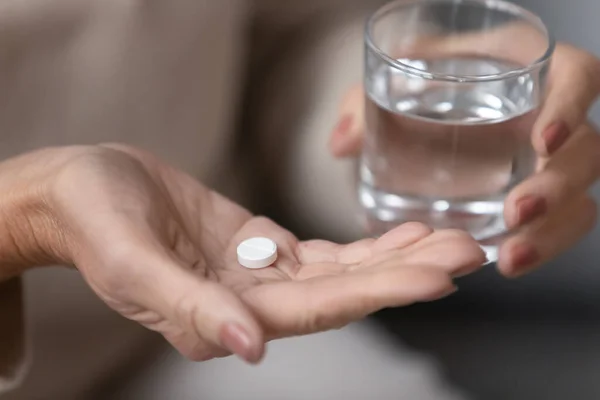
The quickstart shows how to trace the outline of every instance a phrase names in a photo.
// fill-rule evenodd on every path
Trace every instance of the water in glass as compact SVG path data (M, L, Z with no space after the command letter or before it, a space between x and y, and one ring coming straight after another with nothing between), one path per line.
M359 201L365 213L367 229L373 234L379 235L404 222L420 221L434 228L454 228L466 230L491 251L506 231L503 215L505 197L511 189L534 172L536 160L531 143L531 130L536 117L537 103L534 76L525 74L514 79L492 80L483 83L443 84L408 74L385 63L379 63L375 70L367 71L366 88L366 104L367 132L359 172ZM474 76L499 74L519 67L509 62L477 56L462 56L429 60L400 60L416 68L449 75L455 71Z

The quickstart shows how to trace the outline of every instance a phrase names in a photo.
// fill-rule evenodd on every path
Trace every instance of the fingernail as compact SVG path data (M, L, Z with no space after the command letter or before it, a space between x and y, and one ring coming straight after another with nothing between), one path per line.
M535 265L540 259L539 254L535 248L530 245L522 243L524 244L518 244L513 247L511 251L512 268L511 275L514 277L520 276L529 271L529 269Z
M542 137L546 146L546 150L548 154L552 154L558 150L566 141L570 134L568 126L563 122L556 122L551 125L543 132Z
M234 323L225 324L220 333L220 337L221 345L223 346L232 353L251 363L255 363L259 361L260 355L253 347L251 338L247 331L239 325Z
M342 137L348 135L349 132L352 125L353 119L351 115L344 115L339 121L337 125L334 130L333 136L336 137Z
M546 200L542 198L537 196L526 196L517 201L516 205L517 215L515 225L520 226L526 224L536 219L547 212L547 205Z
M341 118L334 130L330 142L330 148L334 155L339 156L345 153L351 141L347 139L350 138L351 130L353 123L353 119L352 115L346 115Z

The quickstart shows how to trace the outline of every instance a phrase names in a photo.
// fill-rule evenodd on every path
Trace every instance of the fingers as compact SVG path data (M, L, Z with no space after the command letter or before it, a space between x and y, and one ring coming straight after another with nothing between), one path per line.
M109 246L101 246L100 268L82 270L93 289L110 305L125 316L161 333L185 356L195 360L207 359L224 352L230 352L251 363L259 362L264 353L264 342L262 330L250 309L232 292L216 282L205 280L201 276L211 274L200 255L194 261L191 252L187 255L191 260L182 260L171 253L159 242L134 228L135 232L126 227L115 229Z
M465 232L458 230L442 230L434 232L431 228L419 223L406 223L394 229L376 240L368 239L345 245L339 245L328 242L320 241L305 242L299 246L298 256L300 263L305 264L299 272L296 279L307 279L327 274L337 274L347 269L352 270L358 270L370 268L392 268L404 265L422 265L441 270L453 276L460 276L473 272L484 264L486 260L485 254L475 240Z
M597 207L593 199L587 196L583 196L563 205L563 210L549 218L528 226L513 237L509 238L500 248L498 267L502 274L508 277L517 277L529 272L549 260L555 257L578 242L583 237L596 225Z
M315 264L303 265L295 281L273 285L261 285L243 294L245 303L250 305L266 330L269 340L279 337L312 333L337 328L384 308L404 306L417 302L436 300L452 293L456 290L450 276L471 272L485 262L485 255L474 240L462 231L441 231L433 233L430 229L420 224L410 223L401 226L377 240L365 240L344 246L321 241L307 242L299 247L297 254L300 263L311 261ZM353 266L345 266L339 262L358 262Z
M370 258L374 255L395 249L402 249L419 241L431 234L433 230L425 225L420 223L413 222L403 224L387 233L378 239L366 239L345 245L341 245L326 241L318 240L308 241L300 243L298 247L298 261L302 264L308 264L328 262L332 262L344 264L358 264Z
M549 159L543 170L522 183L511 192L505 202L505 220L510 229L518 229L516 235L508 239L501 247L498 266L501 272L506 276L513 277L524 274L557 255L579 241L595 225L596 207L594 203L586 194L590 186L597 180L600 173L600 138L590 125L581 126L570 140Z
M590 108L600 94L600 61L594 55L570 45L562 43L557 46L552 60L549 81L548 93L533 130L532 142L539 155L548 156L557 151L586 119ZM365 130L364 95L359 84L349 90L342 102L340 115L337 126L330 137L330 150L335 157L344 157L355 156L360 150ZM472 38L466 37L454 38L451 46L445 41L439 39L430 51L442 52L446 49L457 51L456 45L465 46L472 45L475 41L484 39L489 42L494 36L489 36ZM519 54L512 55L518 60ZM512 29L516 34L518 29Z
M257 363L262 359L264 352L264 345L261 328L251 312L233 292L215 282L206 281L165 259L156 262L162 264L153 269L154 278L146 283L145 305L155 311L187 333L188 342L182 345L190 349L190 343L208 343L207 353L213 353L215 348L230 352L251 363ZM196 344L194 356L198 357L198 349Z
M434 233L433 229L421 223L415 222L408 222L386 233L374 242L372 252L375 253L381 253L389 250L405 248L421 241ZM353 261L356 262L362 262L364 259Z
M360 268L363 261L385 260L390 257L390 251L404 248L430 235L433 231L425 225L418 223L406 223L394 229L378 239L365 239L347 245L343 245L321 240L314 240L299 243L297 253L298 262L304 266L293 276L297 280L304 280L327 275L336 275L353 268Z
M460 276L471 273L482 266L486 260L485 254L473 238L463 231L455 230L442 230L434 232L425 225L418 223L406 223L389 232L377 240L369 239L342 246L322 241L306 242L300 245L298 253L300 263L304 264L295 278L302 280L321 276L338 274L347 271L364 270L372 268L395 268L406 266L422 265L440 270L452 276Z
M468 233L458 230L439 230L404 250L402 256L402 260L410 265L424 265L439 269L452 276L457 277L472 273L483 266L487 261L485 253L478 244Z
M589 110L600 93L600 61L590 53L566 44L559 44L556 49L551 66L548 91L545 102L533 130L533 144L539 154L545 156L549 156L558 150L578 127L586 121Z
M364 132L365 123L364 102L364 94L362 84L358 84L349 89L341 103L340 111L337 123L331 134L329 142L330 152L336 157L346 157L356 155L361 149Z
M388 235L392 236L396 233L392 231L381 238L382 243L375 242L373 246L374 251L370 257L364 257L360 264L350 267L351 270L358 269L358 270L376 268L396 268L403 265L420 265L439 270L451 276L457 277L472 273L486 263L485 253L478 244L468 233L458 230L440 230L432 233L424 228L418 223L405 224L412 229L421 236L413 235L413 243L405 242L403 247L394 248L389 246L392 242L385 243Z
M407 267L358 272L275 285L263 285L248 293L244 300L252 306L257 316L268 329L267 336L271 339L278 337L308 334L341 327L353 321L361 319L370 314L383 308L405 306L416 302L429 301L441 298L453 293L456 289L447 274L436 269Z
M565 204L570 202L572 197L578 197L583 193L597 180L600 173L600 137L591 127L586 125L580 128L571 140L547 162L544 170L536 174L514 189L509 195L506 201L505 212L505 218L509 228L515 228L531 222L547 214L561 211Z

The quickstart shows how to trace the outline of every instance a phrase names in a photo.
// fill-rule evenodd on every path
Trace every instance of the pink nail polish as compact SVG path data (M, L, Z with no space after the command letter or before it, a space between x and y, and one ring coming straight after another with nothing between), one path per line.
M511 255L513 270L515 274L522 274L525 270L534 266L540 259L538 251L530 245L524 243L516 245L512 248Z
M334 137L341 137L346 136L349 132L352 125L353 119L351 115L344 115L340 120L335 128L333 133Z
M543 139L545 144L547 153L552 154L558 150L567 140L570 135L569 127L563 122L556 122L548 127L542 134Z
M224 325L220 333L220 337L221 345L234 354L247 361L247 362L254 363L259 361L260 355L253 347L251 339L246 330L239 325L234 323L229 323Z
M537 196L526 196L517 201L516 206L517 214L516 221L516 226L520 226L528 223L536 219L541 216L547 212L547 205L546 200L542 198Z

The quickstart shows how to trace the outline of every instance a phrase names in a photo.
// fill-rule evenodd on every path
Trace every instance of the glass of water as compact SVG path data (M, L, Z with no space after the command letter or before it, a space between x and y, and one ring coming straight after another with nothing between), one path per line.
M366 130L359 172L359 198L368 232L377 236L400 224L410 221L422 222L436 229L449 228L465 230L478 240L487 253L490 261L497 261L497 247L508 233L503 214L505 198L511 189L535 172L537 160L531 141L531 132L543 99L547 73L555 42L540 18L515 4L498 0L399 0L387 4L373 14L367 23L365 64Z

